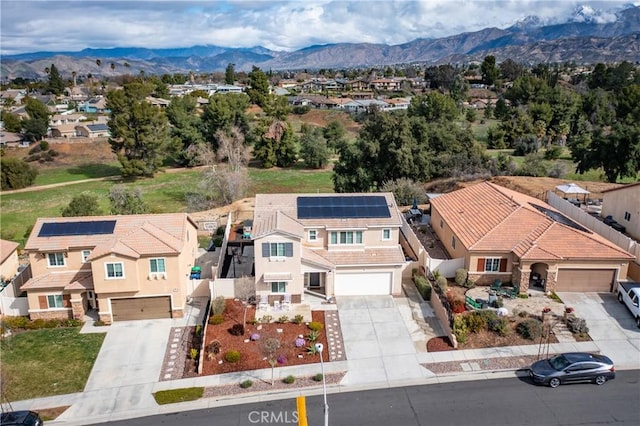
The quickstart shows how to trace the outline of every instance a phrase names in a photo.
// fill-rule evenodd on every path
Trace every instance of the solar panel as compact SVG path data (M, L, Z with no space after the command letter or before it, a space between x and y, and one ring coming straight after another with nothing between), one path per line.
M41 228L38 235L40 237L63 236L88 235L95 235L112 234L115 228L116 220L102 220L98 221L89 221L44 223Z
M308 196L308 197L297 197L297 213L299 219L342 218L389 218L391 215L385 196L328 196L324 197Z
M535 204L529 203L536 209L544 214L548 217L556 222L563 224L577 230L588 233L592 233L588 229L580 225L569 218L557 212Z

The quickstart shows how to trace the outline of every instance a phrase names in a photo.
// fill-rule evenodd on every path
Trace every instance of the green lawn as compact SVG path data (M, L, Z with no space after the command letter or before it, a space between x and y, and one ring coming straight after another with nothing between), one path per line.
M40 169L34 185L45 185L79 180L104 177L113 176L118 176L120 173L120 165L117 161L112 163L104 164L89 163L73 167L56 168L46 169Z
M106 215L109 210L107 195L114 184L121 183L128 187L140 187L144 201L148 204L152 213L181 212L186 210L186 195L196 190L201 171L197 170L187 170L176 173L159 173L153 178L139 179L132 182L112 181L99 181L84 183L79 183L37 191L3 195L0 216L0 226L2 230L2 238L15 241L24 244L33 225L38 217L57 217L75 195L86 192L98 197L100 207ZM333 192L331 171L313 171L302 169L263 169L249 168L250 185L249 190L249 197L258 193L297 192Z
M2 341L2 372L3 386L2 402L14 401L79 392L83 390L106 334L79 334L79 328L57 328L22 332Z

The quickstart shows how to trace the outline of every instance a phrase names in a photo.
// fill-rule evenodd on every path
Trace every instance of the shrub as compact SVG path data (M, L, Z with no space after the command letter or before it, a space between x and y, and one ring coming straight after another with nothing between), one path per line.
M519 323L516 328L517 331L523 338L531 340L535 340L542 335L542 322L534 318L530 318Z
M207 353L210 353L216 355L220 353L221 349L221 344L218 340L214 340L208 345L207 345L205 349Z
M499 297L495 299L492 304L492 307L496 308L500 308L504 306L504 302L502 298L500 297Z
M25 328L31 330L40 329L44 328L45 324L45 320L41 319L37 319L28 323Z
M431 293L432 289L430 284L424 276L416 275L414 277L414 282L418 291L422 297L424 301L429 301L431 298Z
M289 319L287 315L281 315L278 319L278 323L284 324L284 323L288 322Z
M276 360L279 365L283 365L285 364L287 360L285 355L278 355L276 359Z
M48 319L50 320L46 320L44 324L44 328L50 329L59 327L61 325L59 320L55 319Z
M225 309L225 302L226 304L224 297L220 296L214 299L211 306L211 313L214 315L221 315L224 313Z
M446 277L439 275L436 279L436 284L438 285L442 292L445 292L448 286Z
M195 329L195 335L197 336L201 336L203 330L202 325L197 325Z
M307 325L310 330L319 332L320 331L324 328L324 325L320 322L311 322Z
M40 154L34 154L26 157L25 160L27 162L32 162L40 160L41 156Z
M562 147L561 147L557 145L550 145L546 150L544 154L544 159L549 160L553 160L557 159L561 156L563 151Z
M218 227L216 230L216 235L219 236L223 236L225 232L225 226L221 226L223 225L219 226Z
M317 331L312 330L307 334L306 339L311 342L315 342L318 338L320 333Z
M45 151L49 149L49 143L47 141L43 140L41 142L40 140L39 146L42 151Z
M15 158L6 158L4 157L0 159L0 189L4 190L19 189L32 185L34 182L38 173L38 169L32 166L23 160Z
M29 318L25 316L18 316L14 317L6 317L2 320L3 326L11 330L25 328L29 322Z
M560 303L563 303L560 297L554 292L552 292L549 297L553 300Z
M214 246L217 247L221 247L223 242L223 237L217 236L216 235L213 239Z
M42 151L42 147L41 149L40 145L35 145L27 152L30 154L37 154L41 152Z
M466 323L467 329L468 327L469 332L474 333L487 329L487 318L480 312L475 311L465 316Z
M463 268L457 268L455 272L455 281L457 285L461 286L465 286L465 284L467 280L468 272Z
M192 388L173 389L169 390L159 391L153 394L156 401L159 405L182 402L191 401L196 400L202 398L204 391L204 387L194 387Z
M495 332L500 336L507 336L510 330L508 322L505 318L499 318L488 319L487 326L489 330Z
M585 320L574 315L572 314L567 316L567 326L570 331L575 334L588 334L589 330Z
M254 383L250 380L248 379L246 380L245 380L240 383L240 387L244 389L251 387L253 384Z
M259 321L255 318L251 318L251 319L247 321L250 325L256 325L258 322Z
M224 318L223 315L219 314L215 314L217 315L212 315L209 319L209 324L214 325L218 325L223 323L224 322Z
M315 344L312 344L307 347L307 353L311 355L315 355L318 354L318 350L316 349Z
M54 157L59 156L59 152L53 149L50 149L48 152L51 157Z
M457 340L461 343L465 343L468 333L467 325L465 319L462 315L455 315L453 323L453 332Z
M230 363L236 363L240 361L241 355L239 351L235 350L230 350L225 353L225 360Z
M194 348L191 348L189 354L191 359L194 360L198 357L199 352L198 349Z
M304 319L303 315L297 314L292 320L293 323L297 324L301 324Z
M293 384L295 381L295 377L292 375L287 375L283 380L284 383L289 384Z
M230 332L229 333L235 336L240 336L244 335L244 330L245 332L244 325L242 324L234 324L228 331Z
M100 320L97 320L94 322L94 326L103 326L105 325L104 321Z
M323 380L323 376L322 373L318 373L312 377L313 380L319 382L321 382Z
M446 297L449 302L451 306L453 313L461 313L465 312L466 308L465 307L465 302L464 298L457 296L452 293L448 293Z
M306 342L306 340L302 338L296 338L295 343L294 341L295 347L299 348L303 346Z
M265 323L270 323L273 319L274 318L270 315L264 315L260 320L260 322Z
M250 339L252 341L256 341L260 339L260 334L256 333L252 333L254 334L251 334Z

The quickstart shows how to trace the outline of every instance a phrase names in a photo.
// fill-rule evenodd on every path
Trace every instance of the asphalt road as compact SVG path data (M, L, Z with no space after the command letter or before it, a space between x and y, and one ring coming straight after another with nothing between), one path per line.
M616 379L601 386L590 384L563 385L556 389L532 385L528 378L521 378L469 381L358 392L346 392L328 395L329 415L329 424L341 426L362 426L501 425L596 425L611 424L636 426L640 424L640 370L618 371ZM297 425L296 399L238 405L133 419L108 424L133 426L152 425L218 425L222 426L247 425ZM323 425L322 396L307 397L307 416L310 426Z

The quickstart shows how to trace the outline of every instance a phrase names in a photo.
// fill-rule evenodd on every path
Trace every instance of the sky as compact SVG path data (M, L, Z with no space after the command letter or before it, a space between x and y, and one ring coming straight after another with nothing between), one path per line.
M245 47L262 46L273 50L290 51L313 45L346 42L361 42L399 44L420 38L436 38L493 27L505 28L530 15L536 15L546 22L565 22L580 5L586 5L585 11L598 10L606 11L633 2L612 0L602 1L546 0L357 0L345 1L323 0L295 0L291 1L257 0L200 1L94 0L58 1L50 0L0 0L0 54L6 55L39 51L77 51L88 48L135 47L158 48L188 47L195 45L214 45L228 47ZM596 19L603 22L616 18L612 12L598 14Z

